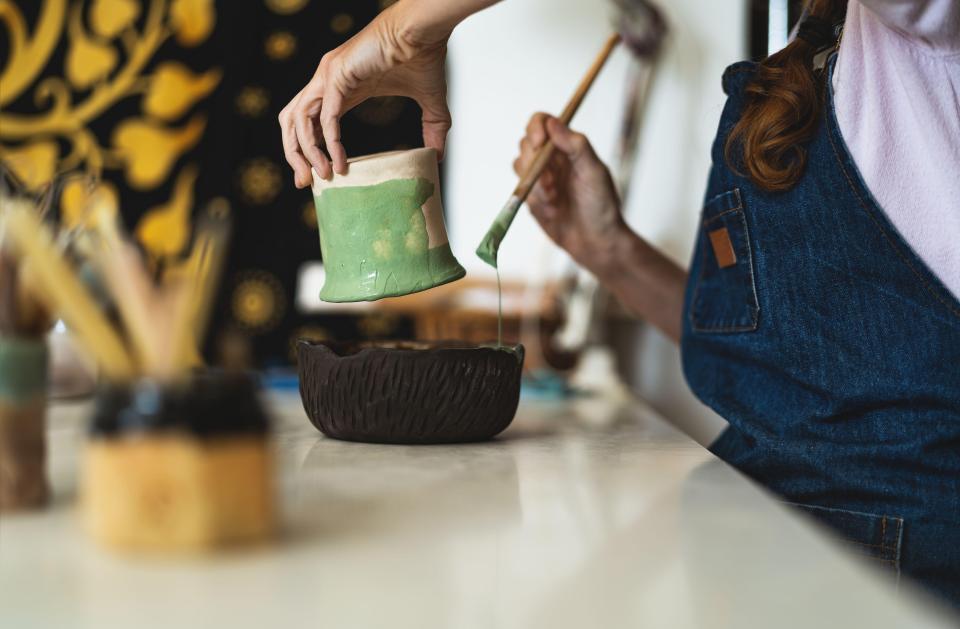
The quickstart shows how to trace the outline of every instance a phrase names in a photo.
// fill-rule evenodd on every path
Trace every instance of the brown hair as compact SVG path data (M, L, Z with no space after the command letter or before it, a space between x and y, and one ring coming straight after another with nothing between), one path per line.
M822 98L825 80L812 66L817 51L813 44L796 37L791 43L759 64L755 75L745 90L747 101L740 119L731 131L725 145L725 158L734 170L749 177L756 186L772 192L789 190L800 179L806 162L806 143L816 130L822 107ZM806 9L810 14L832 23L843 21L848 0L806 0Z

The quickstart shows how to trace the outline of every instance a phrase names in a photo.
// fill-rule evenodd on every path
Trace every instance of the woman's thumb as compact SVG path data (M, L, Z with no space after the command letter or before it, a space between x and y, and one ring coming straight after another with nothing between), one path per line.
M546 123L547 132L557 149L565 153L571 161L575 161L581 157L592 155L592 148L584 135L571 130L558 119L553 117L549 117Z

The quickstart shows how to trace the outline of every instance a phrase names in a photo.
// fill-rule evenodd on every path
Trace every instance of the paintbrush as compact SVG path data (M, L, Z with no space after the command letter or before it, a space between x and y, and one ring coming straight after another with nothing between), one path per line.
M541 148L515 188L509 199L496 218L476 251L477 255L488 264L496 268L499 247L520 207L534 186L548 163L554 149L553 142L548 140ZM615 34L610 36L582 80L558 119L565 125L569 124L603 66L620 40L619 35Z
M107 205L93 197L91 207L86 211L88 227L96 236L95 247L92 251L93 261L103 279L120 316L134 349L140 369L149 372L156 368L164 351L162 335L158 333L155 318L160 306L156 288L144 269L141 256L135 245L123 234L118 218Z
M15 298L17 305L16 311L17 315L16 331L19 336L30 338L41 338L52 328L54 322L48 308L34 287L36 283L29 263L19 265L18 279Z
M52 322L44 305L31 288L32 283L28 265L16 261L11 252L5 251L0 246L0 336L28 338L42 337L48 330Z
M215 288L223 266L230 230L229 205L225 199L213 199L198 223L193 246L186 265L186 277L179 281L179 294L175 304L170 347L175 351L169 371L184 370L200 365L199 349L204 336L213 300L216 294Z
M47 306L62 317L65 322L74 332L85 349L94 356L108 378L116 381L132 378L134 367L120 337L97 306L82 283L56 246L50 229L40 220L30 203L24 202L12 202L4 214L6 233L22 261L28 261L31 278Z
M41 337L49 328L52 323L48 313L31 288L30 278L24 276L29 272L25 264L20 263L10 251L3 233L2 217L0 217L0 334L7 336L28 337ZM35 205L38 216L42 217L49 211L58 186L58 178L50 182L40 194L33 198L24 196L22 190L14 195L10 194L10 185L17 182L9 178L13 175L5 171L0 176L0 214L17 199L24 203Z
M7 336L14 336L17 332L19 315L17 311L18 273L18 268L12 256L6 253L0 244L0 335Z

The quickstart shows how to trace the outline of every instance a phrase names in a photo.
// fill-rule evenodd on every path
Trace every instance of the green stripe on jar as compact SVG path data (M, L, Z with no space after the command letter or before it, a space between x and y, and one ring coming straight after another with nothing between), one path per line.
M45 340L30 339L13 337L0 337L0 400L16 403L29 401L39 395L44 395L46 391L48 350Z

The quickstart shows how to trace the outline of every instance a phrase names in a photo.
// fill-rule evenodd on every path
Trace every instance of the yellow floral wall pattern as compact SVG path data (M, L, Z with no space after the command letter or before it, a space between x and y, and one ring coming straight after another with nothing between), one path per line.
M389 4L389 0L0 0L0 161L34 190L63 172L89 175L99 182L92 191L85 176L60 179L59 218L69 226L81 221L91 193L110 202L152 259L173 273L191 238L191 217L217 199L227 201L233 224L230 250L213 315L207 357L216 360L222 338L250 343L250 354L259 365L289 364L298 336L344 338L412 334L410 322L300 311L297 281L304 263L320 259L316 220L311 193L295 188L282 151L276 115L314 71L324 53L347 40ZM348 151L357 156L420 144L420 111L412 100L389 98L367 102L342 120Z
M177 165L181 157L201 140L207 124L204 114L187 115L196 104L209 96L221 82L222 70L214 65L197 71L180 62L155 59L162 46L197 47L209 37L217 21L214 0L9 0L0 0L0 22L6 31L9 54L0 68L0 159L28 188L40 188L62 173L80 173L99 183L111 199L119 200L114 185L104 180L105 171L119 171L131 189L154 190L170 183L170 199L144 213L135 231L149 254L162 259L179 254L187 241L196 164ZM61 209L64 222L79 220L86 187L69 179L61 195ZM117 120L111 133L95 134L92 128L105 119ZM28 97L32 104L29 113L10 108L10 104ZM58 47L65 50L57 59L60 67L51 67Z

